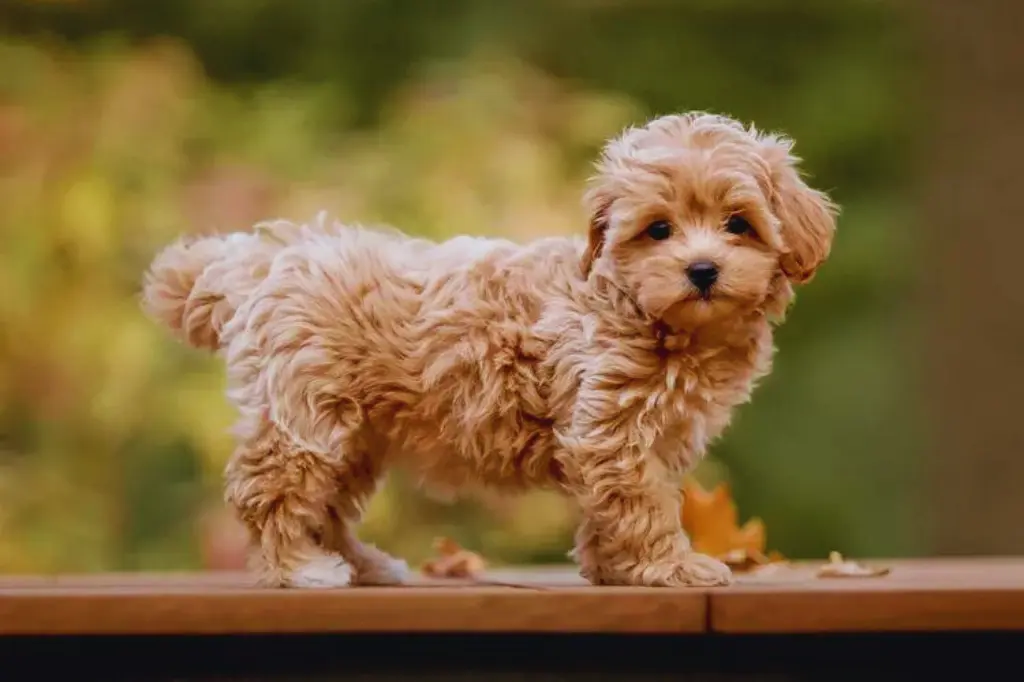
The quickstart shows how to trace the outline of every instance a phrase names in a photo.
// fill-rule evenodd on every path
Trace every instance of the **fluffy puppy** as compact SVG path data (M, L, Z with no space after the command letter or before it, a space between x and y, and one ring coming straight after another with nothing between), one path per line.
M251 533L255 561L264 584L307 588L401 582L406 564L358 540L354 527L387 468L405 467L434 489L456 491L477 485L510 492L533 486L555 486L576 500L583 515L572 555L594 584L673 586L729 584L732 576L725 564L692 551L680 523L680 478L727 425L734 407L748 400L756 380L768 372L773 352L772 324L780 320L793 295L793 285L807 282L829 253L836 210L826 195L807 186L798 173L790 142L716 115L695 113L661 117L608 143L585 199L590 216L589 239L548 238L524 245L503 240L460 237L439 244L390 232L329 224L321 217L314 225L263 224L256 231L182 241L161 252L147 274L143 300L149 313L193 346L219 351L227 364L230 398L239 410L238 446L226 469L226 498Z

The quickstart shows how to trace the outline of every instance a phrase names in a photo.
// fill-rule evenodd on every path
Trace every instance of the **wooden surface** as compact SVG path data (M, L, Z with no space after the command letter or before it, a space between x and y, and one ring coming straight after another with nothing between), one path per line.
M453 632L701 633L707 628L707 600L701 592L688 590L643 590L627 588L591 588L571 569L494 572L486 577L487 582L418 580L410 586L379 588L352 588L324 591L255 588L248 576L235 574L175 575L117 575L0 579L0 634L211 634Z
M891 574L878 578L816 578L812 568L797 569L768 578L741 580L737 586L711 594L709 602L709 623L712 630L723 633L778 633L1024 630L1024 559L947 559L921 561L873 562L892 567Z
M764 633L1024 630L1024 559L945 560L885 562L893 571L883 578L820 579L814 576L814 565L785 568L764 577L741 576L735 586L710 590L589 587L570 568L493 572L484 579L489 583L418 580L415 585L391 588L354 588L326 591L275 590L254 588L248 575L221 573L194 575L119 575L0 578L0 635L149 634L399 633L492 632L525 633Z

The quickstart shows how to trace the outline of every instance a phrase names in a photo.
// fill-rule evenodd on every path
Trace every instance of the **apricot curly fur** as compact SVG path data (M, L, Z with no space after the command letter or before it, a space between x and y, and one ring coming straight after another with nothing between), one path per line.
M808 281L830 252L836 209L825 195L807 186L798 174L789 141L720 116L697 112L658 118L608 143L585 198L591 222L588 239L548 238L527 244L465 236L438 243L387 230L332 224L322 215L309 226L280 221L261 225L253 232L180 241L157 256L147 276L143 298L148 313L194 347L219 350L227 365L230 399L239 410L238 446L226 469L226 498L251 533L255 565L265 585L320 587L401 582L405 564L358 540L354 528L383 475L392 466L413 471L426 486L452 492L480 485L511 492L534 486L556 487L577 501L583 516L572 555L592 583L664 586L727 584L732 579L726 565L692 551L679 522L681 477L722 431L772 363L772 324L781 320L797 285ZM698 260L715 263L719 278L709 292L699 292L686 278L687 267ZM654 240L644 231L655 220L671 225L669 238ZM731 215L743 216L750 232L734 235L723 228Z

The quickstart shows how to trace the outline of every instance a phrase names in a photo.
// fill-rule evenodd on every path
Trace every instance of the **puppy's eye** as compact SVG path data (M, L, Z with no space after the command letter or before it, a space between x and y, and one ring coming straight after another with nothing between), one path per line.
M659 241L666 239L672 234L672 227L670 223L663 220L652 222L646 229L646 233L651 239Z
M731 215L727 221L725 228L727 232L736 235L741 235L751 232L752 229L748 221L739 215Z

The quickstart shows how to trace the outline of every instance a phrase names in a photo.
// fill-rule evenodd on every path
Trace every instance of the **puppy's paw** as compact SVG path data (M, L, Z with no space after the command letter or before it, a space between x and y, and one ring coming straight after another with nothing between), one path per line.
M714 587L732 584L732 570L719 560L704 554L693 552L686 552L673 560L634 564L624 570L609 570L607 566L599 567L585 564L581 569L581 575L595 585L613 585L643 587Z
M687 554L666 573L664 580L660 585L667 586L708 587L730 585L733 581L733 575L731 569L724 563L710 556L694 552Z
M354 574L353 585L374 585L379 586L403 584L408 579L410 572L408 565L404 560L394 558L380 551L373 561L360 564Z
M299 566L289 575L287 582L289 586L297 588L318 589L325 589L347 587L352 583L353 571L349 564L339 557L331 555L324 555L313 558L306 563Z
M693 552L688 552L673 561L668 561L638 565L625 572L620 573L606 571L583 571L584 576L596 584L644 586L651 587L705 587L731 585L733 578L731 569L723 563L709 556Z

